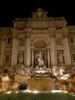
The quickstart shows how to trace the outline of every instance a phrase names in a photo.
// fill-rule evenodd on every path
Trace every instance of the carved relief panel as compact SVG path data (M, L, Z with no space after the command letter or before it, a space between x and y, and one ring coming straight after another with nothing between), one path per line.
M25 42L26 41L22 38L20 38L19 41L19 46L24 46Z

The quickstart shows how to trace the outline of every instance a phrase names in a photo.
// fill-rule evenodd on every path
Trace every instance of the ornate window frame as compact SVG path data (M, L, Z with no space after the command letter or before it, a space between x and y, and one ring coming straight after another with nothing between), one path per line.
M9 66L11 59L11 57L9 52L5 52L4 59L4 64L8 64ZM8 60L7 61L7 59L8 59Z
M75 64L75 51L73 51L71 52L72 62L74 62Z
M75 34L72 33L69 37L70 43L71 44L75 44Z
M6 40L6 47L11 47L12 45L12 38L11 37L7 37Z

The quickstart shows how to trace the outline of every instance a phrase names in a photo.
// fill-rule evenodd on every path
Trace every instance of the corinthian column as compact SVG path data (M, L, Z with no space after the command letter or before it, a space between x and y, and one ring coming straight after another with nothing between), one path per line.
M34 65L34 52L32 48L32 68Z
M31 55L30 42L30 36L28 34L26 41L26 66L30 66L31 64Z
M13 36L13 37L12 50L11 61L11 65L13 65L17 64L17 60L18 48L18 42L16 36Z
M71 57L69 44L68 37L66 35L63 40L64 50L64 52L65 64L70 65L71 63Z
M51 65L56 65L56 54L55 43L55 39L52 35L50 39L51 47L51 53L50 51L51 55Z
M48 68L50 65L50 50L49 47L47 53L48 51Z

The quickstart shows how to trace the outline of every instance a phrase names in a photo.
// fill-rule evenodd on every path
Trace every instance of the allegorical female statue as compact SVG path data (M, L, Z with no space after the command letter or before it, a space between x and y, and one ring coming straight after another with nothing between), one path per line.
M23 54L20 54L18 57L18 64L23 64L23 60L24 60Z

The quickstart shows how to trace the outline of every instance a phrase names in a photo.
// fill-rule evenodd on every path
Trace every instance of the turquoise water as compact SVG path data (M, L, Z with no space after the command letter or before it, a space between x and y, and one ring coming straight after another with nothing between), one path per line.
M21 91L17 92L19 91L15 92L8 93L10 92L6 93L0 93L0 100L75 100L75 95L74 94L62 93L24 93Z

